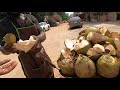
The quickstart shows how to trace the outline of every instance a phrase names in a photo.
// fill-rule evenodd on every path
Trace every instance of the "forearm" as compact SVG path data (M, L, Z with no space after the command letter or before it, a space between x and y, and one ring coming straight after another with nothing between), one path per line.
M37 37L40 42L43 42L46 38L45 32L42 31Z

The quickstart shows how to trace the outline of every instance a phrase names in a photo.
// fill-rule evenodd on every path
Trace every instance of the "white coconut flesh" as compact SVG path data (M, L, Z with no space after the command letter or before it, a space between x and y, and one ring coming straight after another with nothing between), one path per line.
M68 49L72 50L74 45L73 41L69 39L66 39L65 41L65 45Z
M81 43L76 43L74 47L74 51L75 49L76 51L85 47L89 45L89 42L86 40L82 40Z
M31 36L30 36L29 40L22 40L20 39L16 44L15 42L13 46L18 50L23 51L26 53L30 50L31 50L31 48L35 45L36 41L37 40L33 40L35 39Z
M93 47L93 48L97 53L101 53L105 52L105 48L101 45L99 44L95 44Z

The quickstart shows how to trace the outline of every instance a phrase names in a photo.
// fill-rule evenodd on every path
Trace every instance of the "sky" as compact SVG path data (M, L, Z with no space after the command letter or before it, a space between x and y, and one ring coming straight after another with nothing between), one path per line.
M64 12L70 15L74 13L72 12Z

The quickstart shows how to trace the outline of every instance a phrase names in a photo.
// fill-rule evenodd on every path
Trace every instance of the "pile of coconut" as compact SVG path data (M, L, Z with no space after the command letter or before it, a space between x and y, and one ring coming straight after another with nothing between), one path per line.
M70 77L87 78L94 78L99 77L112 78L117 77L119 76L120 64L120 34L117 32L111 32L105 27L88 27L80 32L78 37L71 40L72 39L67 39L64 41L65 47L65 48L61 50L61 53L59 58L57 61L58 66L60 69L61 74L66 77Z

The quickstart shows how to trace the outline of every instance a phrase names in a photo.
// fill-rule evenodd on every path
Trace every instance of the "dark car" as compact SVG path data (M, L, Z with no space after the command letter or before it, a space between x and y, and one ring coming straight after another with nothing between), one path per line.
M76 16L77 17L71 17L68 21L70 27L69 28L71 29L75 27L80 27L80 29L83 25L83 21L80 17Z

